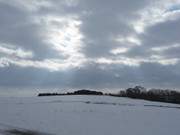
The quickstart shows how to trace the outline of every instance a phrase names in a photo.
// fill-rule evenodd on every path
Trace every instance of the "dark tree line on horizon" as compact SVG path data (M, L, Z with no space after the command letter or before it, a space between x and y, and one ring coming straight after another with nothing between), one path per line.
M174 90L164 89L166 90L162 89L154 89L146 90L146 88L139 86L137 86L133 88L129 88L125 90L120 91L118 94L110 94L108 95L122 97L127 97L137 99L141 99L153 101L165 102L169 103L173 103L180 104L180 92Z
M38 96L54 96L69 95L103 95L103 92L88 90L76 90L78 91L63 93L39 93Z
M165 89L167 90L161 89L152 89L148 90L145 88L141 86L137 86L133 88L129 88L125 90L121 90L119 93L115 94L109 93L105 93L97 91L88 90L82 89L84 90L78 90L73 92L61 93L39 93L38 96L55 96L72 95L103 95L119 97L127 97L137 99L141 99L153 101L165 102L169 103L173 103L180 104L180 92L173 90Z

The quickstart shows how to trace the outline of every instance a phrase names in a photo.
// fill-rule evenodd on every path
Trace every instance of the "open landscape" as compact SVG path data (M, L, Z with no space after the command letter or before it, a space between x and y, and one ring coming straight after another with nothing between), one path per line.
M0 0L0 135L180 135L180 0Z

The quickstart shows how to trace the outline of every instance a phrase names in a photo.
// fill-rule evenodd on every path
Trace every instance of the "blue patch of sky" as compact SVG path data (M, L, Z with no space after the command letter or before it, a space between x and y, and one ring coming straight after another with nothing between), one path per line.
M167 12L171 12L175 11L180 10L180 4L178 4L176 5L171 6L168 10L167 8Z

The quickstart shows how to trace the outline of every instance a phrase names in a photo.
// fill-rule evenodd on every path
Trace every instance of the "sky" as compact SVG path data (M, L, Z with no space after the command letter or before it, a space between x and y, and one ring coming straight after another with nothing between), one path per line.
M180 89L180 22L180 0L87 0L0 0L0 87L39 87L68 88L117 89L131 87L137 85L141 85L146 87L171 88Z

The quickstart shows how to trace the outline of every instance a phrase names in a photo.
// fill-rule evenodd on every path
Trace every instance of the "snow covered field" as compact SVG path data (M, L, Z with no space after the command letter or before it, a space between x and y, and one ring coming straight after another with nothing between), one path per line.
M126 98L122 98L103 96L58 96L56 97L0 97L0 135L5 134L4 130L15 129L22 130L26 129L46 133L58 135L180 135L180 105L164 103L153 102L141 100L135 100ZM10 135L15 135L13 134L7 134Z

